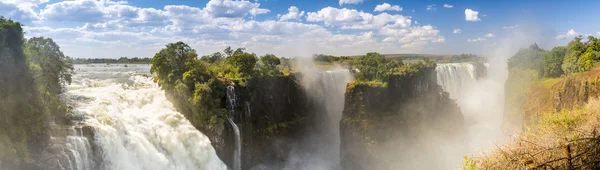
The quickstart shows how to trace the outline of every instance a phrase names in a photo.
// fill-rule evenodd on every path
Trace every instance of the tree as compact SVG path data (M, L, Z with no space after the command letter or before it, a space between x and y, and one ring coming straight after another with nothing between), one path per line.
M270 69L276 69L276 66L280 64L281 64L281 62L279 58L272 54L267 54L264 56L260 57L260 59L261 63Z
M544 63L545 53L543 49L539 48L537 44L533 43L535 44L530 45L529 48L523 48L521 49L514 55L508 60L508 65L509 69L517 67L522 68L531 69L536 71L539 73L543 72L544 68Z
M582 36L578 36L568 44L566 53L565 58L564 58L562 67L565 73L569 74L581 71L580 70L580 64L585 64L585 60L580 61L579 59L581 55L585 49L584 44L580 41L582 40Z
M34 78L39 82L43 84L43 86L48 88L47 90L54 94L58 94L61 89L61 85L71 83L71 77L73 73L73 69L72 59L66 56L60 51L60 47L50 38L37 37L33 37L26 42L24 51L30 62L30 66L31 70L34 74Z
M236 52L240 49L238 48L232 57L228 58L228 62L238 69L238 70L243 76L247 76L252 75L257 61L257 58L255 54L251 54L244 52L240 53Z
M223 51L226 56L227 57L231 57L233 55L233 51L231 47L229 46L225 49L223 50L225 51Z
M562 66L563 60L565 56L567 49L567 47L563 46L557 46L559 47L554 47L552 50L547 52L544 59L544 71L543 75L546 77L559 77L564 74L564 72L561 66Z
M174 84L175 81L182 79L182 75L186 72L192 68L186 66L186 63L192 63L197 57L196 51L183 42L178 42L176 43L171 43L154 55L154 56L151 60L152 64L151 73L157 73L158 78L160 79L159 84L163 85L170 84Z
M385 58L382 54L371 52L363 56L359 57L355 63L355 65L359 71L357 74L357 80L370 81L374 80L383 81L390 75L394 72L394 69L400 65L396 61Z
M217 63L221 61L224 57L222 53L218 52L216 52L211 55L201 57L201 60L206 62L213 63Z

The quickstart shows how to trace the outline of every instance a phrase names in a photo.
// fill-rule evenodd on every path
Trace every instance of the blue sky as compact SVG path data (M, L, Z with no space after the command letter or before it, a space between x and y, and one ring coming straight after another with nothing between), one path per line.
M103 0L80 0L74 1L52 0L0 0L0 15L22 22L25 26L26 36L43 36L55 39L66 54L75 57L103 57L114 58L123 56L138 57L150 57L170 42L182 41L187 43L202 55L220 51L228 46L245 48L260 55L270 53L285 57L304 56L319 53L338 55L356 55L374 51L382 53L425 53L448 54L473 53L484 54L507 43L514 48L535 42L546 48L565 44L576 35L589 35L600 36L599 1L593 0L574 1L542 0L467 1L451 0L427 0L419 1L397 0L317 0L313 1L265 0L240 1L234 0L133 0L125 1Z

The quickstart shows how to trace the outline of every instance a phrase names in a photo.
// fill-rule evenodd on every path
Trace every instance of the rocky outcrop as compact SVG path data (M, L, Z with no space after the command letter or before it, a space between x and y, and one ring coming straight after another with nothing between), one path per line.
M463 132L463 117L456 103L448 98L448 94L443 92L441 88L436 82L435 66L420 68L418 72L401 75L393 75L382 85L374 85L366 83L352 83L348 86L345 96L345 105L342 119L340 123L341 139L340 157L342 169L349 170L431 168L435 169L448 168L440 161L436 160L436 155L443 155L445 151L441 149L445 142L455 142L463 140L460 136Z

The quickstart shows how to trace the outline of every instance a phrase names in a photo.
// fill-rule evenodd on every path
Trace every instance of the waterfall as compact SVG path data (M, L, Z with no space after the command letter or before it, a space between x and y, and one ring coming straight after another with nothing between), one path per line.
M300 145L292 150L296 151L292 153L284 170L308 170L319 169L323 170L332 169L339 169L340 139L340 129L339 125L344 107L344 94L346 90L346 85L353 80L353 76L348 69L336 69L325 71L305 70L302 81L303 87L306 91L309 98L315 106L316 116L315 125L301 141L299 141Z
M486 73L489 66L488 64L462 63L450 63L446 64L438 64L436 68L437 78L438 85L441 85L444 91L448 92L451 98L456 100L464 117L468 134L468 146L470 151L474 151L491 147L502 135L501 127L502 119L504 85L504 81L498 82L492 77L487 77L481 78L481 73Z
M233 117L235 113L235 110L236 100L234 84L232 82L232 85L227 87L227 97L230 116L228 120L232 127L234 132L235 137L234 141L235 145L234 144L233 164L233 170L240 170L241 168L241 147L240 132L238 127L232 119L231 117Z
M81 136L81 131L67 138L68 143L67 147L78 151L70 153L75 158L76 169L92 169L88 165L79 163L89 162L89 144L93 143L100 151L102 162L98 169L156 170L171 169L188 169L223 170L228 168L218 157L208 138L194 127L183 115L176 111L171 102L167 100L164 92L152 79L143 75L149 73L149 65L129 65L125 67L121 65L107 65L93 64L91 65L75 65L76 71L71 85L67 86L67 91L64 96L69 106L73 107L75 116L82 117L82 126L87 126L95 130L94 142L87 143ZM69 166L62 163L63 167Z
M71 135L66 137L66 142L65 149L70 160L69 162L71 169L76 170L91 170L91 168L93 163L91 157L92 150L87 138L83 136L81 128L71 128L69 130Z
M479 78L480 74L476 64L470 63L448 63L444 64L437 64L436 70L437 78L437 83L442 86L443 90L449 93L450 98L458 100L461 96L465 95L465 90L473 87ZM487 67L487 64L484 66Z

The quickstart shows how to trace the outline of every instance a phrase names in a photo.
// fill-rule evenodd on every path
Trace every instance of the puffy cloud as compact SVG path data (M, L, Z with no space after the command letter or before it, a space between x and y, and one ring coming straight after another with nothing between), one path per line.
M600 36L600 32L596 32L598 33L596 34Z
M516 28L519 26L517 25L511 25L507 26L504 26L501 28L506 29L511 29Z
M382 3L384 4L377 5L374 10L376 12L380 12L388 10L391 11L401 11L404 9L398 5L391 5L387 3Z
M460 29L454 29L453 32L454 34L458 34L462 33L462 30Z
M379 30L380 34L389 36L381 42L398 42L402 44L401 48L421 48L425 45L429 43L441 43L445 41L445 37L438 35L440 30L435 29L430 25L426 25L419 27L413 27L398 29L393 28L389 27L384 27Z
M43 4L48 2L48 0L32 0L34 1L26 0L7 0L3 1L0 1L0 14L5 17L13 19L21 22L27 24L37 21L40 19L39 15L35 12L34 8L37 8L38 5Z
M270 10L266 9L259 8L260 4L242 0L241 1L223 0L210 0L206 5L205 9L207 13L214 17L240 18L245 16L249 13L254 16L261 14L264 14L270 12Z
M293 6L292 6L288 9L288 13L283 15L279 16L278 17L280 21L293 20L301 20L305 13L304 11L299 12L299 9L297 7Z
M383 12L376 15L366 12L346 8L340 9L328 7L316 12L306 13L293 6L288 9L288 13L280 16L275 20L255 21L252 16L269 12L267 9L261 9L258 3L242 0L210 0L205 7L195 7L184 5L167 5L161 8L146 8L134 6L125 2L106 0L88 0L51 2L40 9L36 9L40 3L48 3L48 0L38 0L33 3L29 1L21 7L30 7L31 21L39 21L37 25L29 25L25 27L26 37L43 36L52 38L63 47L65 54L77 57L103 57L136 56L147 57L164 47L164 44L177 41L182 41L197 49L200 54L207 54L221 50L227 46L244 47L259 54L270 53L285 56L309 55L313 53L327 53L337 55L352 55L364 53L368 51L391 52L412 52L424 48L427 44L444 42L445 38L432 25L414 26L410 16L394 15ZM5 1L0 2L0 12L18 10L17 3L24 0ZM399 11L402 7L384 3L380 9ZM301 20L305 15L308 22L322 22L331 29L312 23L290 22L294 20ZM340 33L338 29L361 29L361 32ZM67 20L68 26L61 22ZM63 27L56 28L50 26Z
M469 39L466 41L471 42L475 42L484 41L487 39L479 37L474 39Z
M474 11L470 9L466 9L465 12L465 14L466 18L465 16L466 21L480 21L480 19L478 15L479 13L478 11Z
M363 2L365 0L339 0L339 4L340 6L344 4L359 4Z
M427 11L436 11L437 10L436 5L437 4L429 4L431 5L427 5L426 8Z
M48 4L45 9L40 12L41 17L45 20L58 21L85 22L88 21L92 22L96 22L101 21L104 16L102 10L105 6L104 1L86 0L79 1L65 1L59 2L52 4Z
M560 34L556 36L555 35L555 39L559 40L563 40L569 38L573 38L579 35L579 33L578 33L572 29L571 29L565 34Z
M344 8L340 9L331 7L326 7L317 12L308 12L306 20L312 22L322 22L329 26L338 26L344 29L371 29L380 28L390 23L396 27L407 27L411 25L411 21L410 17L406 17L401 15L392 15L385 13L374 15L360 11L352 9L348 9Z
M489 34L483 35L488 38L492 38L496 36L495 35L491 33L487 33Z
M444 4L443 7L446 8L453 8L453 5L448 4Z

